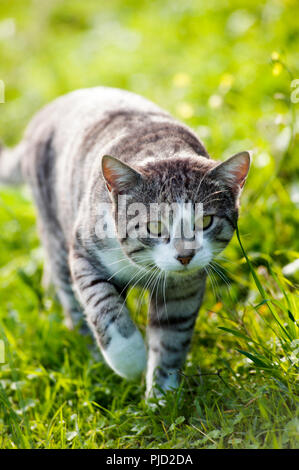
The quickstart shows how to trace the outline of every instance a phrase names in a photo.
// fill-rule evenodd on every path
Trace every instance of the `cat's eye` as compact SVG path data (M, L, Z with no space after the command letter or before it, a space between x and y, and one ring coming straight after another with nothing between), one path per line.
M206 215L204 216L199 218L195 220L195 227L201 230L205 230L209 228L212 225L213 221L213 216L211 215Z
M150 221L152 222L148 222L147 227L148 233L156 237L161 235L164 229L164 224L160 221Z

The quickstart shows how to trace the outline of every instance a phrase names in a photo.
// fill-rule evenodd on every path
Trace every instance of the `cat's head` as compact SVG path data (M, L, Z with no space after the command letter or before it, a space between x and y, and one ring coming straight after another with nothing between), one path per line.
M102 170L110 196L113 202L116 231L123 250L133 263L170 272L181 274L192 270L205 268L219 252L223 250L230 240L235 229L238 216L239 199L250 165L250 153L245 151L234 155L223 163L202 157L169 158L136 165L132 167L111 156L104 156L102 160Z

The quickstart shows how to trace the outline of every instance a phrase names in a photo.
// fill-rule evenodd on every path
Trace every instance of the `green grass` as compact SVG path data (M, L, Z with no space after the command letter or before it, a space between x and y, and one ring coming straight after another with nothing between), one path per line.
M222 268L210 281L178 393L167 395L163 403L144 401L144 383L127 383L112 373L92 348L90 340L66 329L59 304L41 288L43 258L35 227L35 211L27 191L2 188L0 194L0 338L5 340L6 363L0 366L0 448L294 448L298 447L298 367L299 357L297 271L284 277L282 269L298 257L299 212L298 207L298 104L291 102L291 80L298 77L298 2L288 0L209 2L191 0L187 2L120 0L100 2L94 0L38 2L31 0L2 0L0 16L0 78L6 84L6 102L0 105L0 135L7 145L15 145L31 115L46 102L70 90L102 84L129 89L152 99L192 127L201 135L212 156L220 160L243 149L254 149L253 163L243 196L239 225L240 243L236 235L219 262ZM129 304L143 331L145 327L146 302L138 309L138 291L130 293Z

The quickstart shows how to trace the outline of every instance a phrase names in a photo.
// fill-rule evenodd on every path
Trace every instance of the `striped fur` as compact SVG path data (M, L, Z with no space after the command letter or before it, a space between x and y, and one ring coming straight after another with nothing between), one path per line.
M108 364L120 375L129 379L137 377L147 368L147 396L151 396L157 389L167 390L178 386L179 377L191 340L196 317L204 295L207 267L217 253L223 249L232 237L238 215L239 196L249 168L249 157L246 151L221 164L211 159L203 145L193 131L144 98L125 91L100 88L79 90L59 98L39 112L32 120L21 143L13 150L4 149L0 155L0 178L5 182L19 182L21 173L30 186L37 207L40 236L46 252L48 269L69 322L77 324L86 320ZM153 203L203 203L204 213L211 215L212 225L203 234L202 247L189 251L184 237L177 239L171 235L165 240L145 236L134 239L128 234L120 236L121 225L116 217L122 209L118 206L118 195L126 193L129 203L143 203L147 209ZM150 291L149 319L148 326L148 354L141 334L131 318L126 305L126 291L135 284ZM112 208L104 217L104 222L113 228L113 238L105 239L97 237L99 208L112 202ZM102 162L102 155L113 155L114 159L108 157ZM188 258L188 266L181 263ZM148 221L141 220L141 225Z

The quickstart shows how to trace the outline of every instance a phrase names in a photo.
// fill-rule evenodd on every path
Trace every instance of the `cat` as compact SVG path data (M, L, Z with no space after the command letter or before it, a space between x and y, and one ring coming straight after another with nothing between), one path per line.
M188 351L197 315L203 299L209 262L230 242L237 224L240 195L250 167L250 152L241 152L222 162L211 159L203 144L192 130L153 103L142 97L127 91L105 87L96 87L74 91L58 98L38 112L29 125L21 142L13 149L3 148L0 154L0 180L17 183L23 180L29 184L38 212L38 226L47 261L46 265L70 326L78 325L85 319L96 340L107 363L117 374L128 379L137 379L146 369L146 397L157 396L178 387L182 368ZM131 319L126 303L126 291L136 285L150 292L146 348L142 335ZM178 208L165 223L162 212L153 220L148 219L149 208L156 204L175 204ZM130 235L129 225L135 220L126 214L135 203L146 209L135 225L135 236ZM186 223L191 230L190 236L176 232ZM198 204L201 208L200 222L196 222L194 208ZM111 236L99 236L99 232L106 227ZM186 204L191 209L186 219L183 215Z

